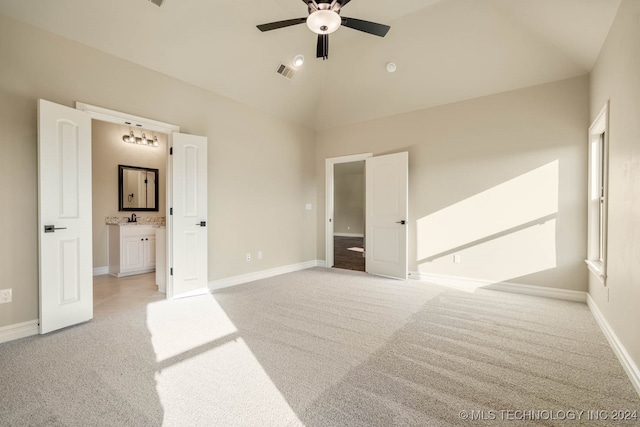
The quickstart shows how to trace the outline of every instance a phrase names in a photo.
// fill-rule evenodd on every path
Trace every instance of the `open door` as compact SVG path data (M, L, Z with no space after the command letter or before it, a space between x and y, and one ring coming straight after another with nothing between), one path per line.
M368 273L401 279L406 279L408 266L407 257L407 244L408 182L408 152L366 158L366 269Z
M181 297L202 294L208 292L208 259L207 250L208 244L207 221L207 138L200 136L172 133L171 190L173 202L172 208L173 214L169 217L172 222L171 231L172 248L170 284L168 289L170 298Z
M91 118L86 113L39 99L38 108L38 144L39 244L39 300L40 334L46 333L92 319L93 315L92 240Z

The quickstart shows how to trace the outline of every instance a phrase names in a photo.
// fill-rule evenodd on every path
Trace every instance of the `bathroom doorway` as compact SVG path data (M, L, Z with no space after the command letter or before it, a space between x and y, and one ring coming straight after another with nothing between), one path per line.
M157 251L167 251L164 247L157 246L158 242L154 235L152 239L153 244L143 248L152 253L144 254L150 266L136 274L120 277L114 276L114 260L109 257L118 257L118 251L109 247L116 244L109 231L110 227L119 227L119 223L127 223L134 217L136 226L149 225L155 229L166 230L166 206L167 194L168 134L132 126L92 119L92 216L94 317L96 318L126 310L153 301L165 298L164 282L161 275L155 272ZM120 210L121 201L119 171L121 165L137 168L152 169L157 171L154 181L158 184L157 203L142 206L142 201L146 203L148 198L140 198L141 202L136 204L137 210ZM128 189L127 195L135 201L139 198L137 188Z

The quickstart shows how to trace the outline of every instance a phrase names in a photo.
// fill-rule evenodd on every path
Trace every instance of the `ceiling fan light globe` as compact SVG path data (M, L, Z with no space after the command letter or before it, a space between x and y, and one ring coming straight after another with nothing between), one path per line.
M309 15L306 21L308 28L316 34L330 34L336 31L340 27L342 20L339 14L330 10L317 10Z

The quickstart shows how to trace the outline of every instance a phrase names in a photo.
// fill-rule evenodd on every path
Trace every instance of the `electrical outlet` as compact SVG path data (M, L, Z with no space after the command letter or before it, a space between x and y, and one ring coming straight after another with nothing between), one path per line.
M251 261L251 255L250 253L246 253L246 261L249 262Z
M257 256L260 261L263 257L263 255L262 251L258 251Z
M5 290L0 290L0 304L4 303L8 303L12 301L12 289L3 289Z

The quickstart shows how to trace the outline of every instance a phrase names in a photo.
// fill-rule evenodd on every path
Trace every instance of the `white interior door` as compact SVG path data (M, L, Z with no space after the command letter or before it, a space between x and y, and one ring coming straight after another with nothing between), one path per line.
M406 279L408 266L407 256L408 170L408 152L373 157L366 159L366 268L368 273L402 279Z
M90 320L93 316L92 231L91 119L86 113L39 99L38 108L39 220L39 290L40 330L41 334Z
M194 295L208 292L207 266L208 268L207 240L207 138L200 136L172 133L172 184L173 214L170 218L172 222L172 260L171 264L172 272L169 297L178 297Z

